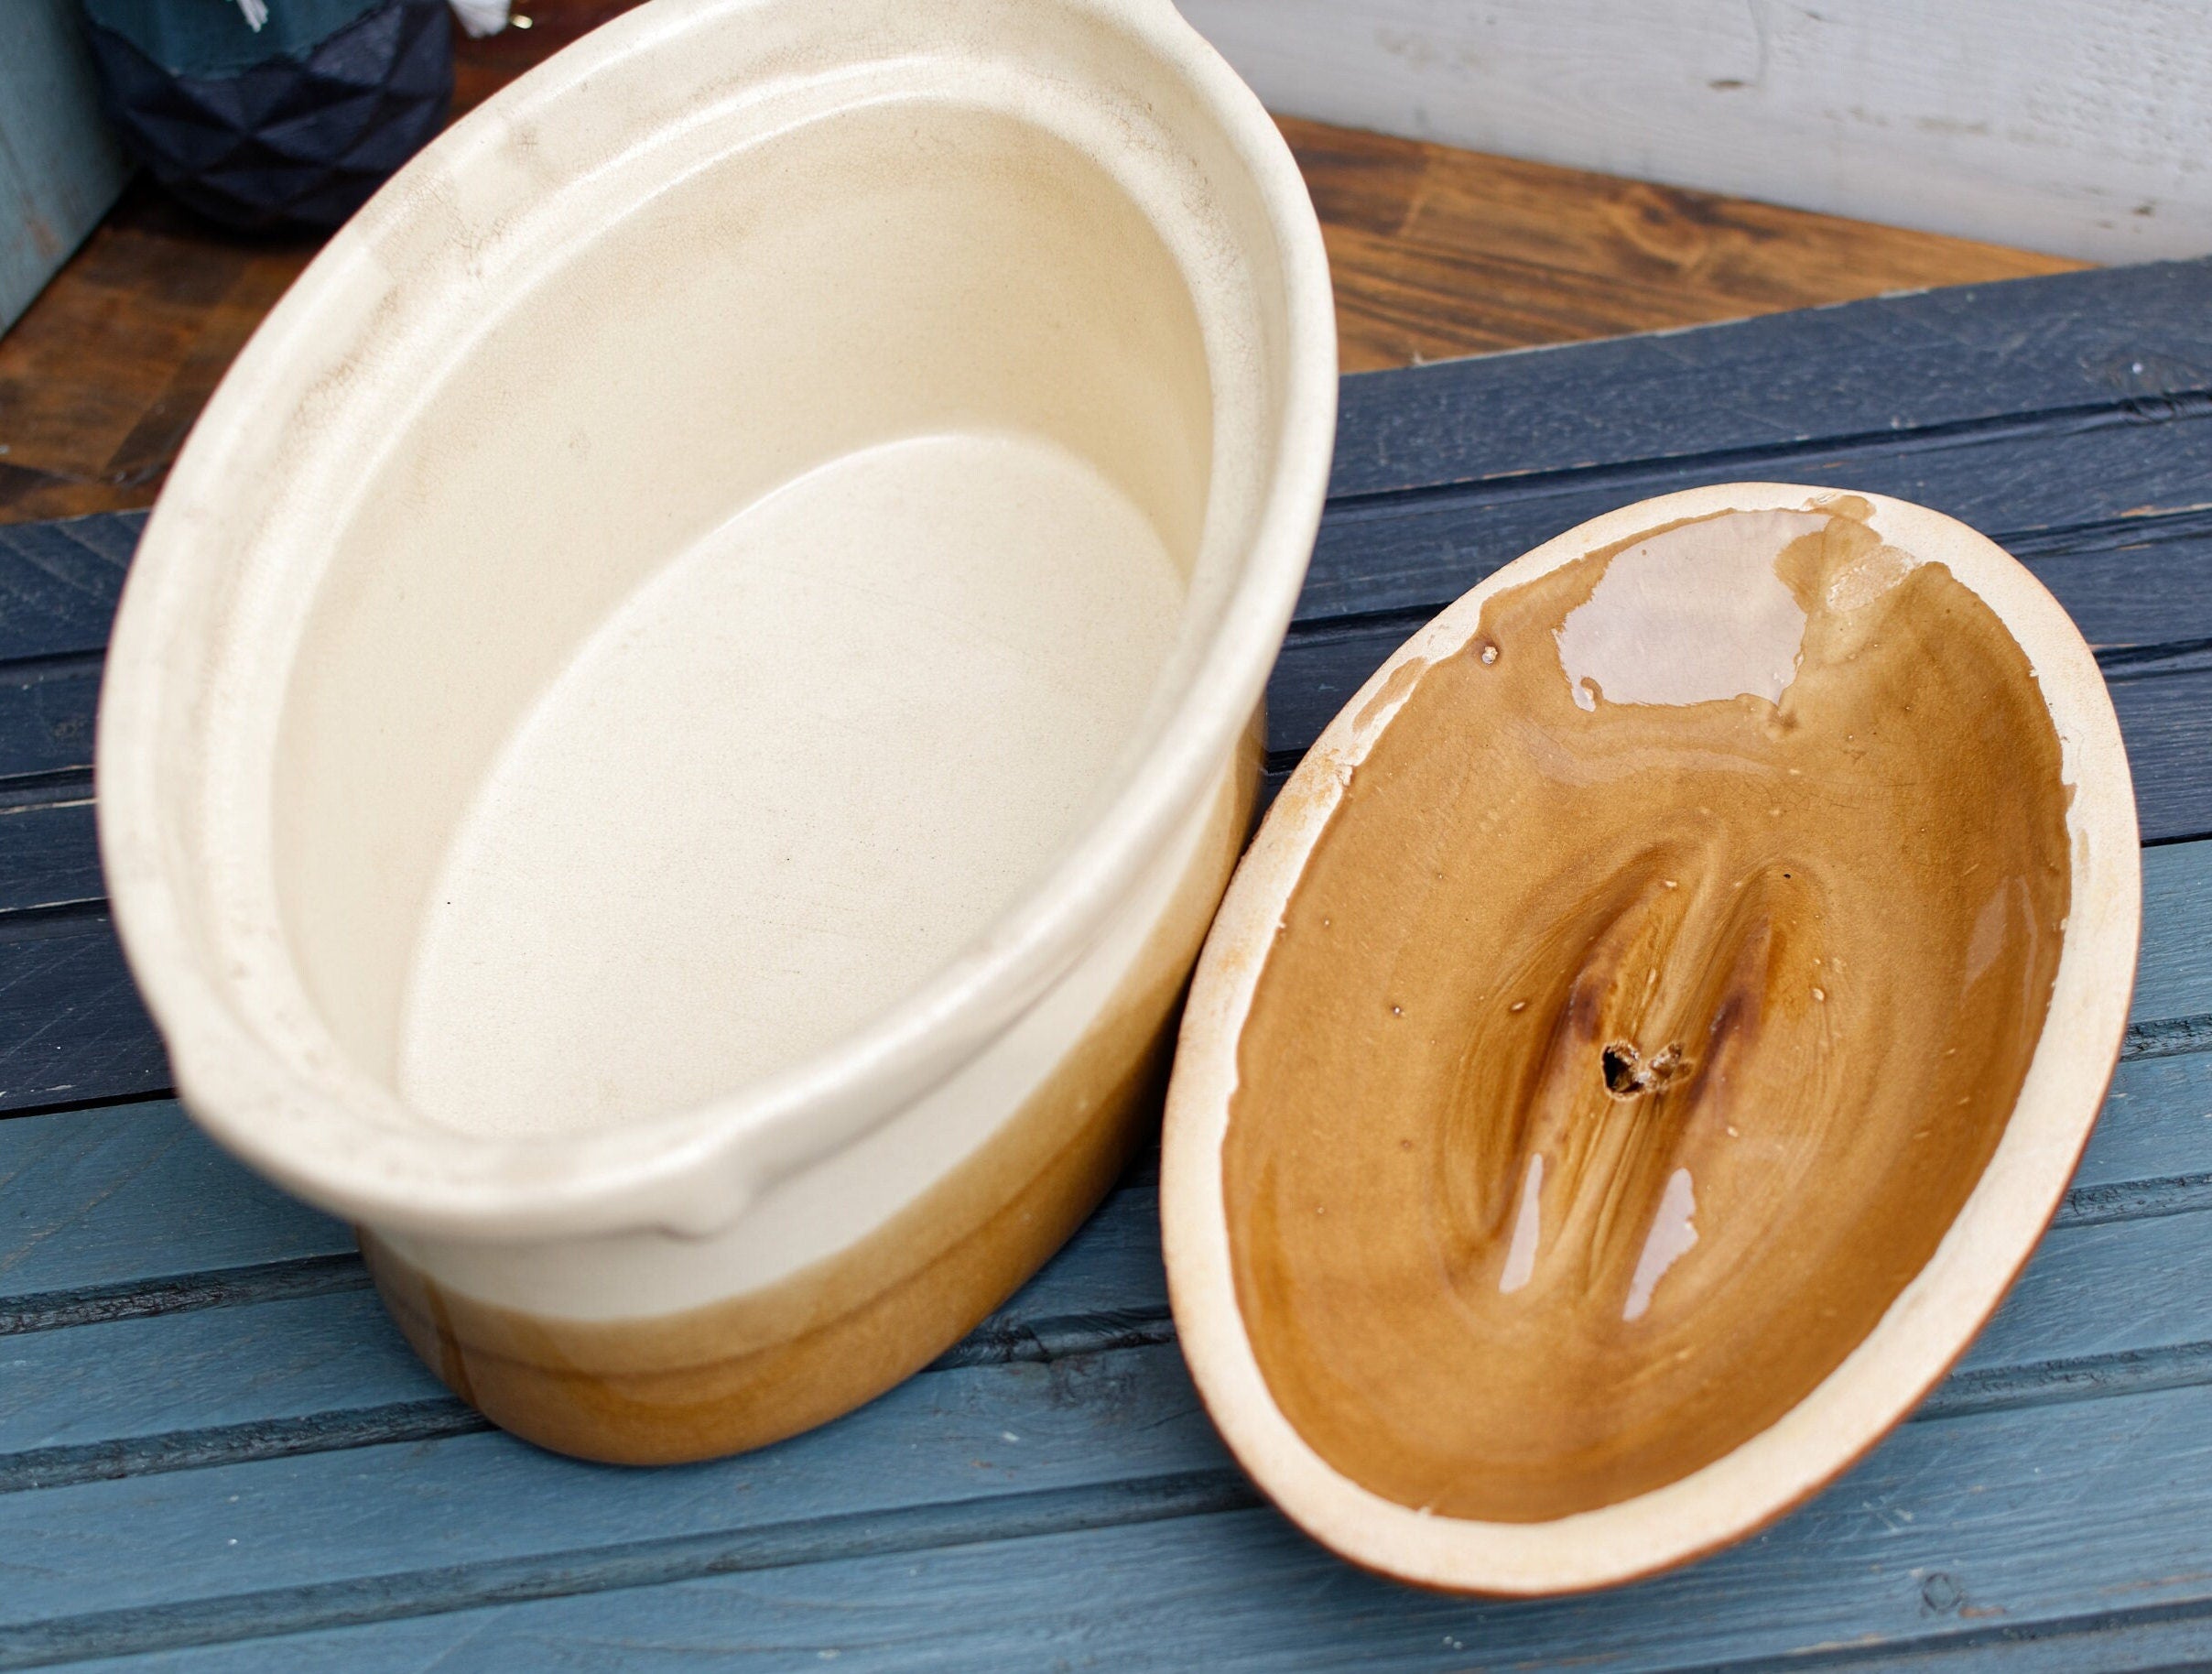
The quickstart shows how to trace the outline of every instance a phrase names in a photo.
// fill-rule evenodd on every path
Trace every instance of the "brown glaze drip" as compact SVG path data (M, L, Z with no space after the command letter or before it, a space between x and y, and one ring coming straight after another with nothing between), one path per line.
M1420 672L1317 842L1254 992L1223 1152L1225 1204L1240 1307L1263 1376L1288 1421L1339 1472L1399 1504L1460 1517L1532 1522L1599 1507L1680 1479L1771 1425L1844 1359L1933 1253L1999 1143L2043 1027L2068 908L2070 854L2059 744L2024 656L1993 613L1945 568L1883 546L1849 499L1806 513L1728 513L1650 532L1491 598L1467 647Z

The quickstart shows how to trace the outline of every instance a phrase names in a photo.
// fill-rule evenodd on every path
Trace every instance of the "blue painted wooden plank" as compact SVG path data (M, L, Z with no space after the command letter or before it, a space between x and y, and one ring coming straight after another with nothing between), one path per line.
M2191 842L2145 850L2143 857L2143 956L2140 959L2131 1016L2135 1023L2212 1014L2212 848Z
M916 1505L860 1519L803 1515L736 1531L699 1521L703 1473L668 1484L657 1516L607 1520L642 1532L620 1546L452 1560L443 1521L453 1494L492 1487L474 1474L405 1503L422 1528L413 1544L343 1497L317 1521L402 1566L342 1577L297 1564L294 1546L310 1512L294 1484L283 1516L260 1481L326 1461L294 1461L222 1473L190 1535L161 1542L119 1504L99 1550L113 1564L159 1563L167 1569L100 1589L100 1611L0 1632L0 1659L63 1651L147 1649L415 1615L392 1631L425 1666L446 1655L490 1666L538 1666L563 1643L622 1655L625 1668L709 1660L772 1668L796 1656L867 1669L1089 1662L1101 1667L1465 1669L1544 1661L1601 1669L1654 1669L1790 1656L1816 1665L2004 1628L2024 1634L2212 1610L2212 1521L2201 1515L2202 1474L2212 1466L2212 1388L2198 1387L1908 1424L1834 1489L1763 1536L1690 1569L1608 1594L1531 1603L1479 1603L1423 1594L1353 1571L1263 1511L1206 1514L1237 1500L1238 1479L1157 1444L1156 1411L1141 1398L1101 1438L1180 1466L1103 1483L1085 1480L1077 1456L1092 1438L1078 1414L1023 1408L1033 1460L1053 1464L1020 1480L1064 1484ZM291 1666L377 1667L379 1627L311 1642L266 1642ZM962 1443L1005 1462L1016 1449L958 1411L941 1414L959 1437L920 1450L934 1463ZM187 1484L188 1479L57 1491L75 1500ZM564 1517L574 1496L515 1504L517 1516ZM496 1437L435 1444L449 1459L493 1453ZM180 1594L180 1570L233 1592ZM865 1471L873 1459L855 1451L824 1468ZM418 1618L452 1610L440 1637ZM212 1667L257 1666L236 1649ZM765 1478L743 1491L778 1498ZM331 1489L358 1496L369 1479Z
M352 1234L342 1223L291 1199L219 1151L172 1101L150 1105L63 1113L0 1123L0 1336L366 1289L366 1277L352 1257ZM1086 1320L1104 1337L1165 1316L1165 1290L1157 1244L1155 1187L1140 1179L1119 1187L1079 1239L966 1339L952 1357L966 1364L1020 1357L1037 1349L1039 1330L1068 1331Z
M167 1060L123 961L104 908L35 916L0 916L0 1113L149 1095L170 1091Z
M384 1317L342 1226L286 1199L219 1154L168 1104L136 1119L127 1112L74 1113L0 1125L0 1493L62 1482L482 1429L418 1364ZM1122 1187L1074 1245L944 1356L942 1366L989 1366L1168 1338L1154 1188Z
M2184 663L2177 658L2172 670L2110 680L2109 689L2134 774L2139 823L2146 843L2212 834L2212 648Z
M2212 832L2212 569L2208 569L2203 596L2207 640L2173 649L2136 648L2106 653L2107 672L2136 770L2140 810L2144 836L2154 842ZM88 746L83 776L0 805L0 914L67 903L97 904L103 897L92 811ZM1294 763L1372 669L1414 630L1414 625L1389 619L1302 629L1286 643L1268 688L1271 757L1282 765ZM29 758L7 759L5 726L0 723L0 789L18 766L29 773L51 732L38 727ZM48 689L42 684L25 688L38 696Z
M50 781L70 776L89 780L100 672L99 654L85 654L0 665L0 790L20 789L25 782Z
M1923 1410L1930 1417L2054 1400L2098 1398L2118 1392L2212 1383L2212 1203L2201 1202L2192 1212L2090 1224L2063 1224L2053 1229L2013 1291L1945 1385L1932 1393Z
M723 1577L645 1590L385 1622L374 1627L312 1633L84 1663L87 1670L399 1674L455 1666L566 1669L974 1668L1439 1670L1586 1667L1623 1671L1726 1668L1732 1674L1782 1674L1783 1669L1967 1670L1996 1667L2014 1674L2097 1674L2200 1668L2212 1659L2212 1621L2193 1602L2022 1621L1956 1617L1984 1607L1965 1597L1940 1612L1957 1580L1940 1568L1915 1578L1932 1626L1921 1636L1868 1634L1790 1653L1715 1661L1683 1653L1680 1624L1658 1624L1640 1655L1629 1623L1604 1622L1606 1653L1568 1662L1496 1634L1453 1603L1405 1594L1378 1600L1373 1578L1333 1582L1324 1558L1268 1514L1252 1510L1163 1528L1141 1523L1008 1545ZM1289 1627L1254 1617L1280 1600L1293 1614ZM1740 1596L1717 1601L1730 1616L1758 1603ZM1342 1613L1309 1636L1301 1630L1328 1613Z
M570 1599L85 1663L86 1669L238 1674L337 1669L404 1674L449 1666L579 1669L898 1668L1339 1669L1469 1669L1567 1666L1516 1642L1496 1658L1490 1635L1446 1600L1374 1599L1372 1579L1333 1585L1318 1555L1264 1512L1203 1519L1220 1527L1132 1526L955 1552L852 1561ZM2186 1603L2023 1622L1951 1619L1983 1607L1963 1598L1941 1613L1956 1579L1939 1569L1917 1579L1926 1614L1945 1624L1920 1636L1870 1636L1773 1658L1729 1659L1728 1670L2001 1669L2020 1674L2200 1668L2212 1649L2212 1623ZM1609 1623L1608 1655L1572 1664L1613 1669L1713 1669L1720 1664L1679 1655L1680 1626L1668 1623L1639 1656L1626 1626ZM1286 1635L1252 1614L1285 1596L1296 1619ZM1297 1629L1328 1610L1347 1615L1307 1641ZM1112 1609L1132 1613L1127 1625L1102 1623ZM1741 1610L1751 1601L1722 1599L1721 1608ZM1226 1598L1241 1582L1248 1596Z
M101 514L52 522L0 526L0 660L97 652L103 648L128 563L146 513Z
M1674 332L1456 361L1417 370L1355 375L1343 381L1332 493L1361 495L1496 476L1723 451L1770 456L1805 443L1953 429L2000 416L2119 406L2151 413L2212 388L2205 316L2212 280L2202 262L2179 262L1929 291ZM1792 480L1786 471L1738 471L1738 474Z
M2049 588L2092 644L2104 648L2198 643L2212 636L2212 594L2202 583L2212 575L2212 515L2199 509L2125 516L2058 529L2006 527L2001 519L2018 511L2018 500L1980 472L1968 472L1959 482L1945 484L1952 511L1992 535ZM1572 526L1574 511L1611 509L1629 496L1602 491L1579 497L1570 506L1523 507L1513 495L1467 503L1411 496L1329 515L1322 527L1320 558L1299 603L1298 625L1312 628L1384 610L1415 623L1523 550Z
M270 1186L217 1148L173 1102L0 1121L0 1327L20 1315L28 1298L63 1299L290 1262L352 1255L351 1230ZM90 1318L120 1317L93 1308Z
M23 1333L0 1339L0 1495L81 1482L483 1429L407 1349L366 1284L336 1293Z
M0 945L0 1025L20 1018L24 1026L73 1011L88 1024L78 1041L25 1041L20 1033L0 1037L0 1108L159 1091L168 1077L114 949L102 942L104 919L28 929ZM2136 772L2140 820L2146 840L2162 842L2212 833L2212 650L2128 664L2112 672L2112 690ZM56 802L0 807L0 913L69 904L96 906L103 896L89 798L79 788ZM1392 623L1298 636L1279 659L1269 691L1270 754L1285 764L1296 757L1409 630ZM96 1053L96 1067L80 1060Z
M165 1055L128 974L104 910L55 919L0 919L0 1114L165 1093L170 1086ZM2200 893L2189 906L2189 919L2200 927L2212 911Z
M1026 1488L1054 1489L1221 1467L1223 1459L1171 1345L1064 1359L957 1369L912 1378L860 1413L774 1448L711 1464L639 1471L559 1459L497 1432L0 1495L0 1624L218 1595L240 1586L294 1586L454 1564L592 1549L674 1534L761 1528L814 1516L950 1505ZM5 1664L7 1627L0 1625L0 1667Z
M0 1343L0 1495L87 1482L466 1433L488 1428L419 1364L365 1285L347 1291L18 1334ZM1156 1271L1157 1220L1149 1201L1102 1217L1101 1233L1122 1224L1143 1237L1149 1273L1132 1280L1112 1271L1111 1235L1066 1251L1059 1275L1042 1275L924 1376L1095 1354L1171 1339L1164 1287Z
M99 904L106 897L97 847L90 784L60 799L27 805L0 802L0 913L43 910L60 906Z
M2212 576L2212 512L2202 508L2161 514L2136 514L2111 520L2055 529L2007 531L2002 544L2048 587L2094 646L2106 647L2203 640L2212 602L2203 582Z
M2157 1204L2212 1206L2212 1041L2189 1053L2122 1060L2060 1217L2077 1223L2152 1212Z
M1892 439L1794 462L1793 479L1857 487L1924 501L1980 527L2027 560L2099 644L2144 644L2202 637L2203 592L2175 582L2212 564L2212 518L2197 505L2212 446L2207 413L2150 422L2118 409L2084 435L2078 417L1932 447L1921 438ZM1508 467L1498 481L1440 494L1395 495L1334 506L1326 516L1297 617L1309 623L1382 611L1430 614L1502 563L1578 522L1644 495L1744 476L1743 461L1687 459L1554 480ZM0 527L0 661L98 652L144 516L120 513L52 523ZM0 681L0 751L36 725L12 714L25 703ZM77 707L54 717L89 743L90 689L68 691ZM1469 433L1512 438L1519 414L1491 411ZM1425 368L1388 376L1416 381L1450 369Z
M2199 514L2212 454L2212 400L2163 418L2139 418L2124 411L2040 420L2023 428L1939 437L1883 438L1765 462L1704 454L1618 464L1557 474L1509 474L1460 487L1354 501L1329 508L1297 612L1302 621L1382 611L1432 611L1513 557L1594 516L1652 495L1753 477L1884 494L1926 505L1958 517L2007 546L2034 549L2058 530L2076 530L2084 545L2114 541L2114 524L2154 522L2160 514ZM1600 388L1563 389L1561 399L1599 402L1608 398ZM2186 547L2170 555L2185 572L2198 554ZM1511 416L1486 413L1469 425L1485 430Z

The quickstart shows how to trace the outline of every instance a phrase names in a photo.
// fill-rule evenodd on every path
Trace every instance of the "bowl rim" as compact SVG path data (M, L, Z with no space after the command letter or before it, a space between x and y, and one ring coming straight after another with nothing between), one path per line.
M1687 1561L1752 1533L1819 1491L1875 1446L1947 1372L1995 1310L2058 1208L2104 1100L2124 1039L2141 930L2141 853L2131 781L2117 719L2095 657L2065 611L2024 566L1970 527L1924 506L1849 489L1754 482L1694 488L1634 503L1575 527L1495 571L1410 637L1345 704L1285 786L1231 884L1193 979L1168 1096L1161 1169L1161 1209L1170 1299L1179 1340L1203 1402L1238 1460L1285 1512L1324 1545L1359 1565L1433 1589L1499 1596L1537 1596L1617 1585ZM1391 723L1419 680L1392 678L1415 658L1436 662L1469 641L1491 596L1658 526L1725 510L1809 510L1848 496L1868 503L1877 530L1923 560L1942 560L1987 603L2025 652L2062 743L2062 775L2076 792L2068 811L2075 883L2049 1011L2002 1139L1933 1255L1851 1353L1782 1417L1711 1463L1659 1488L1589 1511L1528 1524L1456 1518L1416 1511L1368 1490L1325 1462L1273 1402L1242 1325L1231 1269L1220 1163L1242 1027L1290 892L1358 765Z
M653 1230L699 1236L731 1223L766 1185L860 1138L981 1049L1070 968L1202 799L1248 723L1294 609L1318 524L1334 443L1337 377L1333 299L1318 223L1288 147L1255 96L1167 0L1040 0L1068 18L1114 28L1188 95L1243 173L1276 250L1284 316L1280 403L1261 439L1272 451L1239 565L1182 690L1113 799L988 930L884 1013L787 1071L645 1125L524 1139L480 1136L411 1118L353 1074L344 1101L247 1017L210 970L184 903L198 876L164 846L157 757L160 714L178 700L162 653L190 595L225 574L218 508L232 503L225 436L276 381L286 347L374 254L387 207L443 169L462 170L504 131L547 114L608 67L678 49L691 31L733 26L790 0L669 0L618 16L520 78L434 140L323 248L256 332L209 403L141 537L111 635L96 739L97 825L116 929L130 967L168 1048L179 1098L219 1143L296 1193L363 1223L429 1235L498 1242Z

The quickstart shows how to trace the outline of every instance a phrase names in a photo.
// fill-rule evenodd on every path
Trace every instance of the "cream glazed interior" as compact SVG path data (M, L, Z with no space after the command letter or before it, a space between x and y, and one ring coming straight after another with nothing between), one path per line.
M1296 166L1257 102L1163 0L808 5L791 0L658 0L575 45L455 125L334 240L255 339L210 407L150 523L118 620L101 723L102 840L123 938L194 1115L279 1182L363 1224L388 1291L435 1362L462 1336L514 1364L697 1369L852 1321L925 1269L942 1278L921 1331L868 1353L855 1399L992 1304L1071 1228L1130 1141L1159 1031L1234 853L1257 771L1250 723L1312 545L1333 432L1335 352L1324 254ZM515 1332L646 1321L658 1343L522 1343ZM705 1414L731 1391L684 1394L675 1452L722 1445ZM575 1390L555 1444L592 1451L591 1425ZM741 1329L689 1316L774 1291ZM877 1284L828 1272L863 1246ZM1004 1218L1037 1189L1018 1238Z
M1202 1394L1242 1460L1296 1518L1360 1562L1429 1584L1511 1593L1557 1591L1627 1579L1741 1535L1815 1489L1903 1416L1986 1319L2055 1206L2101 1099L2123 1031L2140 918L2140 865L2125 755L2094 658L2050 597L2001 550L1950 519L1893 500L1742 484L1644 502L1569 532L1497 573L1407 644L1344 710L1287 787L1238 876L1200 963L1170 1097L1162 1201L1177 1323Z

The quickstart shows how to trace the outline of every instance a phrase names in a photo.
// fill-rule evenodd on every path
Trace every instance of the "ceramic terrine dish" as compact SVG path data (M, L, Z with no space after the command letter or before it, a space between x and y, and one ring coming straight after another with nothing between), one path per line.
M1168 1101L1161 1191L1173 1313L1201 1396L1239 1459L1296 1522L1356 1562L1430 1587L1513 1595L1588 1589L1650 1572L1744 1536L1832 1480L1920 1400L1989 1317L2058 1205L2107 1088L2124 1033L2138 941L2142 880L2131 777L2095 658L2054 599L1998 546L1938 513L1877 496L1752 483L1692 490L1599 516L1507 565L1414 636L1346 706L1284 788L1229 892L1195 976Z
M1261 105L1164 0L653 0L561 53L444 134L330 244L247 347L202 417L146 530L115 625L97 738L101 843L120 933L190 1110L222 1145L297 1193L354 1222L384 1299L424 1359L493 1420L549 1447L611 1461L685 1460L756 1445L845 1411L928 1361L999 1302L1076 1227L1129 1155L1165 1064L1163 1031L1245 833L1258 774L1254 712L1311 552L1334 435L1335 343L1325 255L1299 174Z

